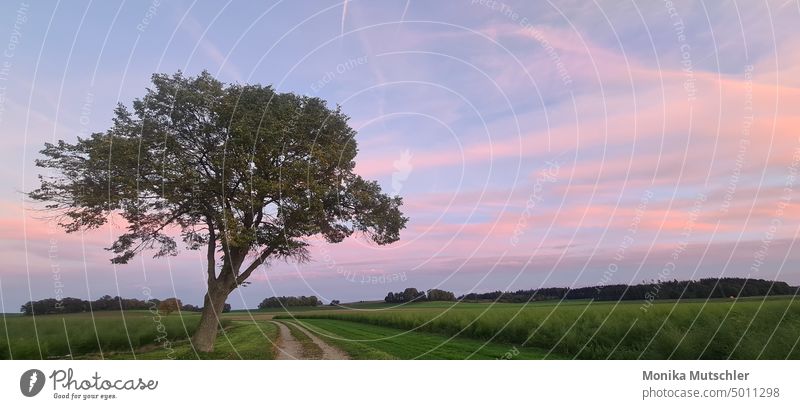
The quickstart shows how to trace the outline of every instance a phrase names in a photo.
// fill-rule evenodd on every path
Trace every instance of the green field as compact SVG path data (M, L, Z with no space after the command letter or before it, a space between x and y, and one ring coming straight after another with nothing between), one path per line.
M406 331L386 327L339 320L318 319L298 320L298 322L315 333L329 343L339 347L355 359L496 359L509 353L510 359L542 359L546 352L532 348L516 348L511 345L484 342L466 338L455 338L422 332Z
M289 310L239 311L225 314L223 326L213 354L197 354L187 341L199 319L198 313L184 313L161 317L148 311L132 311L36 316L3 315L0 325L0 359L67 359L71 357L91 359L274 359L279 338L277 327L269 321L277 318L287 323L293 337L299 342L306 357L319 357L320 349L292 324L302 325L313 332L326 343L343 351L355 359L537 359L787 359L800 359L800 298L770 297L763 298L669 301L660 301L648 306L637 300L618 303L580 301L515 304L429 302L401 305L368 302L347 304L340 307L298 308Z
M160 347L150 351L141 351L135 354L135 359L248 359L252 360L263 359L275 359L275 350L274 346L277 339L277 328L274 324L267 322L247 323L235 322L226 326L216 340L214 352L208 354L195 351L187 340L178 341L169 348ZM134 354L130 353L111 355L115 359L132 359Z
M641 301L613 302L597 302L579 301L558 303L544 302L526 304L490 303L424 303L386 310L301 313L296 315L307 319L320 318L369 324L381 327L428 333L543 349L559 356L586 359L800 359L800 299L788 297L710 300L662 301L645 307Z
M49 359L94 354L101 359L106 353L121 352L132 352L142 348L153 348L157 343L172 342L184 339L193 331L199 320L199 314L195 313L176 314L164 317L155 315L148 311L105 311L92 314L82 313L31 317L27 316L13 316L4 317L0 326L0 359Z

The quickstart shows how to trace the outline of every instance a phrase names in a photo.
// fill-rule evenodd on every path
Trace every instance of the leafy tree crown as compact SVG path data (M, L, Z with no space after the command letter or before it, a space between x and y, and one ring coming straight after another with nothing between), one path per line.
M190 78L179 72L173 75L155 74L143 98L135 99L130 109L120 104L114 112L113 127L70 144L62 140L46 144L36 165L54 170L53 176L40 176L40 187L28 194L30 198L46 203L66 232L97 228L116 215L125 219L126 229L110 247L113 263L125 263L143 250L153 249L156 257L177 254L177 236L192 250L207 246L209 259L219 254L222 261L221 274L228 272L246 278L255 267L273 258L294 258L302 261L308 258L309 237L317 235L334 244L357 232L381 246L396 241L407 220L399 210L403 199L383 194L377 182L365 180L353 172L357 150L355 135L340 107L331 110L322 99L276 91L270 86L221 83L206 72ZM251 259L248 267L242 271L245 260Z

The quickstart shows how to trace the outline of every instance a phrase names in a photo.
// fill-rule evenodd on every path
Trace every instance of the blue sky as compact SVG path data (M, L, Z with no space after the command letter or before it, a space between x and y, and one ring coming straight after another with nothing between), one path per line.
M318 96L343 107L359 137L358 171L403 197L411 220L399 243L380 249L355 239L334 246L316 243L313 262L300 266L275 262L257 273L252 285L230 295L234 307L253 306L266 296L311 294L344 300L376 299L409 286L467 291L596 284L611 267L613 283L656 279L681 247L670 277L751 276L800 283L797 251L793 248L799 216L794 177L798 170L800 81L799 4L795 1L741 2L584 2L401 1L355 2L134 1L3 3L0 8L0 130L4 144L0 154L0 239L5 263L0 268L0 288L6 312L29 300L64 295L93 299L105 294L140 297L145 286L159 299L175 295L190 303L200 303L203 292L202 256L187 250L171 260L144 256L125 266L111 266L104 250L121 229L112 225L84 234L67 235L51 227L20 194L34 187L39 170L32 165L43 143L107 129L115 106L143 94L152 73L182 70L191 76L205 69L224 81L272 84L280 90ZM631 241L620 258L620 245Z

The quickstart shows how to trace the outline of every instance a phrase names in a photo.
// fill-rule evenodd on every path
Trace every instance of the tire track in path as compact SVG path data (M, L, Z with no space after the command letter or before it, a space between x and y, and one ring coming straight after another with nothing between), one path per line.
M284 360L303 359L302 348L301 344L292 335L288 327L284 324L273 320L272 322L279 327L279 337L275 359L278 360Z
M322 360L347 360L351 358L343 351L330 345L321 339L302 325L293 322L288 325L294 325L299 330L309 337L323 352Z

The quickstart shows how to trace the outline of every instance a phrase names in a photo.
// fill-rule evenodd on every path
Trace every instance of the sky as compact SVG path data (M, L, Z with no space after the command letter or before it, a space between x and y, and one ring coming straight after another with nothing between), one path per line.
M0 255L0 310L13 313L27 300L68 296L92 300L106 294L137 298L178 296L184 303L201 304L205 285L204 254L183 249L177 257L155 259L146 252L126 265L110 265L107 247L124 230L113 222L94 231L66 234L43 217L40 207L22 194L35 188L40 170L33 165L45 141L70 140L109 128L114 107L144 94L153 73L198 73L205 69L226 83L271 83L277 90L321 97L332 106L341 105L358 135L357 172L404 199L403 212L411 219L396 244L380 247L355 237L333 246L313 237L312 261L301 265L277 261L254 272L249 286L235 290L228 299L234 308L255 307L263 298L275 295L316 295L323 300L374 300L407 287L448 289L457 293L730 276L772 279L800 285L800 253L794 244L800 228L800 34L798 1L659 2L601 1L286 1L113 1L7 2L0 4Z

